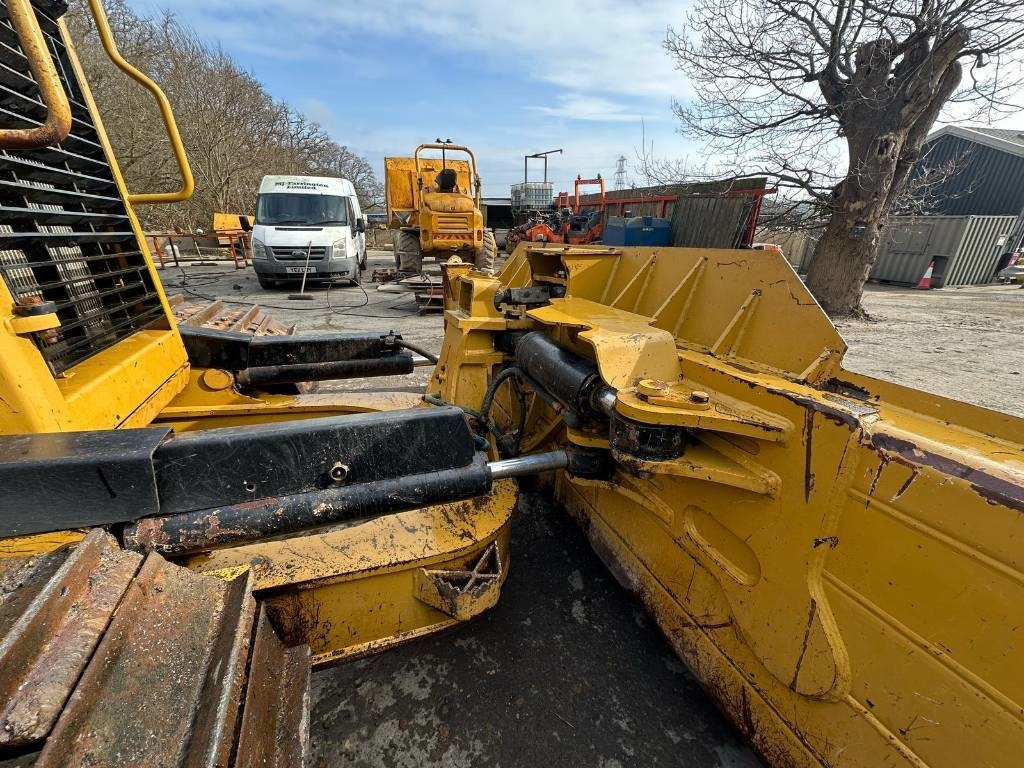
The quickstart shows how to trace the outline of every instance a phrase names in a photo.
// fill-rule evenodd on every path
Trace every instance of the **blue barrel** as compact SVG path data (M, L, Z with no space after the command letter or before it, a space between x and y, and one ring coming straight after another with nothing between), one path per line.
M670 241L670 223L668 219L648 216L627 218L621 217L608 217L604 230L602 240L604 244L627 246L668 246Z

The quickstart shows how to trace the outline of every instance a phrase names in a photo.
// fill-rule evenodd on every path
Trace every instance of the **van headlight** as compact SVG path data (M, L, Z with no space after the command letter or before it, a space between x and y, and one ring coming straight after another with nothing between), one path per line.
M253 258L256 259L266 259L266 253L265 244L260 239L253 239L251 243Z
M344 258L347 254L347 244L345 239L339 239L332 244L332 256L336 258Z

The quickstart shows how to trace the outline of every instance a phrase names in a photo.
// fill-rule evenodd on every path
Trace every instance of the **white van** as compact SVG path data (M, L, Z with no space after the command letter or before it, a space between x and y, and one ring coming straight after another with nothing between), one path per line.
M347 279L358 285L361 271L366 265L365 224L353 184L345 178L270 175L263 177L259 190L255 219L251 231L253 264L260 286L271 289L284 280L300 280L306 272L308 281Z

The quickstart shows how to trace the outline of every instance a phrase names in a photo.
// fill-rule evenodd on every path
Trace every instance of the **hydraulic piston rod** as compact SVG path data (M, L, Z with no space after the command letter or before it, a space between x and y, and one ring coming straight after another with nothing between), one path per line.
M332 487L169 515L145 518L126 526L123 535L127 548L178 556L278 535L294 533L348 520L368 518L428 505L458 501L487 493L495 480L539 473L568 467L570 460L565 450L512 459L490 462L479 452L467 466L364 483L344 484L345 474L339 467L338 484Z
M563 449L549 452L489 462L488 467L492 480L528 475L565 468L569 463L568 454Z

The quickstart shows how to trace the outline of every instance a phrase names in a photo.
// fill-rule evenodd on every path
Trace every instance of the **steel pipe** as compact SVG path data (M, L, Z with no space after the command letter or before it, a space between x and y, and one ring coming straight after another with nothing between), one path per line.
M492 480L524 476L566 468L569 462L568 453L562 449L549 452L489 462L487 466Z
M48 111L45 123L32 128L7 128L0 130L0 149L37 149L59 143L69 135L72 122L71 108L65 91L55 67L51 53L39 25L35 12L29 0L7 0L6 10L40 94L40 98Z

